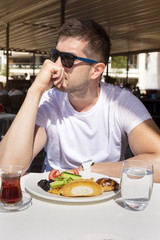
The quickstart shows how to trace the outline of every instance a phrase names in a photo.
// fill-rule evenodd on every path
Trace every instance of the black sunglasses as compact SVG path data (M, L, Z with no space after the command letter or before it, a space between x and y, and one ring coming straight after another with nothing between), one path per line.
M61 62L63 66L69 68L73 67L74 63L75 60L77 59L84 62L91 63L97 63L99 62L91 59L86 58L78 57L69 53L61 52L55 49L51 49L51 60L54 62L56 62L59 56L61 58Z

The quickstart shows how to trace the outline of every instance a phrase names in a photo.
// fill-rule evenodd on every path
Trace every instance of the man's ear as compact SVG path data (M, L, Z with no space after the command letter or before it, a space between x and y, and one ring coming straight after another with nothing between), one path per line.
M105 68L105 64L103 63L98 63L94 64L92 73L91 77L92 79L96 79L96 78L100 77L103 72Z

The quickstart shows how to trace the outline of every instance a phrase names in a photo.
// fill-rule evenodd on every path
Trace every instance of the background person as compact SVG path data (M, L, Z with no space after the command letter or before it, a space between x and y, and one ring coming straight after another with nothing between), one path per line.
M17 86L17 83L14 87L14 88L11 89L8 93L9 96L22 95L23 95L23 91Z
M4 88L3 82L0 82L0 95L8 95L8 93L5 87Z

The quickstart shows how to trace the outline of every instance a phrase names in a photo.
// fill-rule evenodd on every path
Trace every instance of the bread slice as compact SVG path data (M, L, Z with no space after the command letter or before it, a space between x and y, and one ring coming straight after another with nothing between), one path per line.
M61 188L60 190L60 194L64 196L71 197L89 196L96 196L102 194L103 191L102 186L101 186L95 182L87 180L75 180L75 181L68 183Z

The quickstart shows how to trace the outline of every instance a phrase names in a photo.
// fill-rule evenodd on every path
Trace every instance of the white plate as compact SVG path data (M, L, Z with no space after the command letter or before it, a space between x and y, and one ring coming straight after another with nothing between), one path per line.
M119 191L120 190L105 192L101 195L90 197L66 197L59 195L52 194L45 191L37 185L39 181L43 179L47 179L48 181L48 177L49 173L47 172L45 173L32 175L31 177L26 180L25 185L27 191L31 193L31 194L44 199L56 201L65 202L77 202L75 203L91 202L100 201L111 198L116 195ZM106 175L102 175L97 173L88 173L80 172L80 176L81 174L84 179L90 178L94 178L94 180L95 182L98 178L107 177Z

